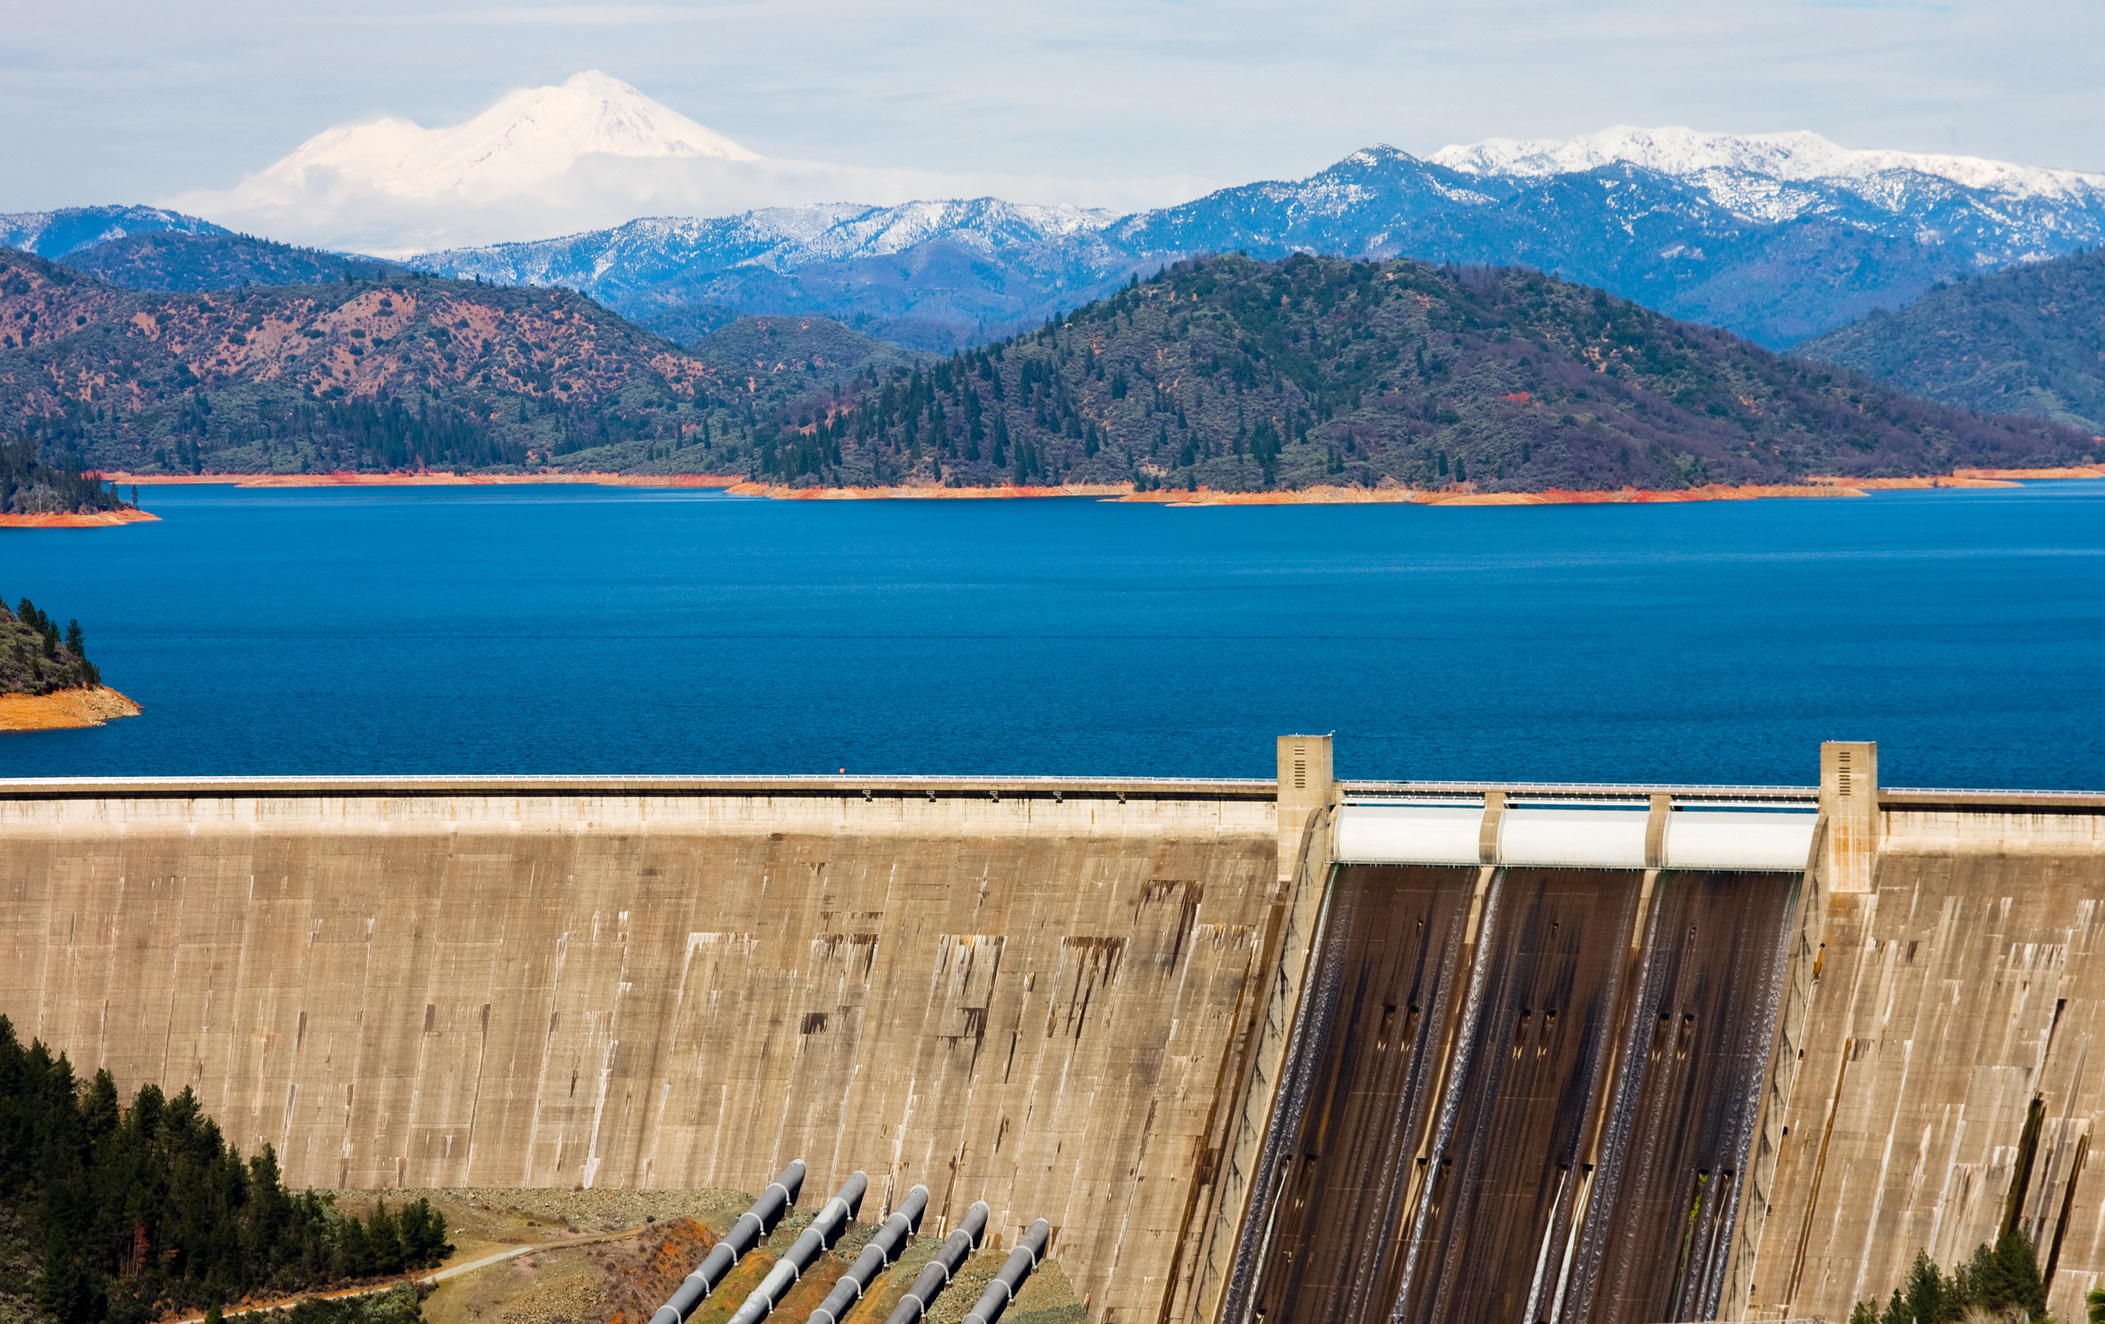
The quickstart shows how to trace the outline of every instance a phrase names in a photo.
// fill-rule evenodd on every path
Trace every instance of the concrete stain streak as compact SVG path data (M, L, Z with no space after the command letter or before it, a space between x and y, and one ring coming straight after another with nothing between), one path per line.
M1433 991L1350 992L1321 960L1335 887L1326 827L1340 816L1325 744L1287 738L1276 795L1243 784L1030 782L939 793L916 784L585 785L57 788L0 797L0 1011L77 1063L108 1066L122 1089L189 1086L243 1150L274 1144L290 1182L325 1187L759 1187L790 1157L806 1159L812 1191L866 1169L885 1209L914 1181L935 1192L923 1234L943 1235L974 1198L993 1206L989 1246L1010 1245L1035 1216L1056 1223L1056 1252L1095 1324L1215 1324L1226 1305L1285 1299L1256 1269L1302 1206L1269 1137L1277 1119L1326 1118L1340 1193L1381 1169L1380 1199L1333 1206L1392 1266L1340 1251L1334 1267L1341 1321L1392 1310L1445 1319L1455 1293L1496 1291L1560 1318L1629 1321L1670 1286L1682 1319L1729 1281L1719 1319L1845 1318L1858 1297L1883 1297L1922 1248L1949 1267L1995 1236L2006 1207L2055 1265L2048 1305L2067 1319L2105 1275L2105 1176L2083 1165L2105 1097L2089 1048L2105 1030L2105 803L1879 790L1870 746L1823 749L1820 832L1795 921L1730 950L1695 935L1729 920L1726 894L1782 905L1758 884L1664 893L1685 911L1669 943L1616 898L1590 947L1578 918L1601 907L1559 901L1528 931L1498 870L1458 865ZM1449 1154L1461 1114L1478 1118L1466 1156L1519 1147L1498 1161L1541 1189L1531 1194L1486 1167L1486 1202L1517 1193L1512 1247L1488 1231L1470 1245L1520 1267L1442 1286L1431 1231L1460 1219L1459 1189L1416 1170ZM1378 1078L1409 1106L1285 1098L1309 1082L1301 1041L1348 992L1378 1061L1391 1042L1425 1046ZM1489 1006L1485 963L1524 938L1542 966L1599 984L1511 985ZM1542 1168L1544 1135L1560 1146L1599 1119L1602 1162ZM1483 1122L1525 1095L1555 1125L1541 1135ZM1625 1043L1587 999L1640 999ZM1780 970L1759 998L1730 961ZM1628 1208L1630 1235L1584 1232Z
M1276 872L1273 808L1263 801L755 801L747 797L403 795L366 798L9 802L0 806L0 894L20 899L0 920L0 1007L37 1007L36 1032L55 1047L107 1063L127 1090L149 1079L196 1083L202 1103L245 1150L275 1144L290 1181L323 1186L630 1185L758 1187L786 1157L805 1156L819 1188L862 1166L899 1188L918 1179L962 1204L986 1195L1008 1239L1039 1214L1061 1221L1061 1255L1095 1313L1153 1311L1184 1210L1187 1172L1213 1099L1186 1076L1224 1051Z

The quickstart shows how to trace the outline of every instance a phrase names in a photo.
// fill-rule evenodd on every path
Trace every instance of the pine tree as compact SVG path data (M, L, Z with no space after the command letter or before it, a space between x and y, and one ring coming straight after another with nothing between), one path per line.
M1960 1304L1949 1299L1959 1294L1950 1291L1935 1262L1923 1251L1918 1251L1907 1281L1905 1302L1909 1319L1925 1324L1935 1324L1946 1319L1953 1305Z

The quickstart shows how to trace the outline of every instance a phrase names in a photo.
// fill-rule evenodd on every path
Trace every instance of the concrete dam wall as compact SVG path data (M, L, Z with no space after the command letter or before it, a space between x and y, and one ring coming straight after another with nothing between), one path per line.
M292 1180L319 1186L761 1186L789 1157L805 1158L816 1190L861 1167L874 1178L866 1219L922 1181L936 1232L983 1197L1003 1244L1041 1215L1092 1319L1128 1324L1527 1320L1837 1319L1898 1283L1919 1248L1950 1266L2010 1225L2032 1237L2063 1320L2105 1276L2105 1179L2087 1159L2105 1088L2096 925L2105 895L2105 796L1880 790L1873 746L1823 746L1818 788L1567 787L1336 783L1326 739L1284 738L1277 782L895 780L0 783L0 1014L121 1085L191 1086L239 1145L276 1145Z
M78 788L0 798L0 1012L86 1069L108 1066L126 1091L150 1081L190 1088L244 1150L276 1145L289 1181L330 1188L557 1185L759 1188L793 1156L810 1163L812 1189L830 1190L857 1167L873 1174L871 1211L924 1182L936 1231L985 1198L994 1238L1011 1240L1040 1215L1057 1227L1055 1247L1097 1316L1155 1314L1240 1005L1257 970L1278 880L1278 811L1272 784L900 784L422 788L323 784Z

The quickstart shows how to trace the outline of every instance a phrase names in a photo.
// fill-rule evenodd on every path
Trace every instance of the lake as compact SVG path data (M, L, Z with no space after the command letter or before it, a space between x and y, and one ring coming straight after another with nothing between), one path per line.
M145 704L145 716L90 730L0 736L0 775L351 773L932 773L1270 776L1277 733L1335 731L1340 776L1811 784L1820 739L1876 739L1886 784L2105 789L2105 483L2087 481L1834 499L1635 506L1432 508L1401 505L1170 508L1079 500L789 503L695 491L581 487L318 489L143 488L143 505L162 521L116 529L0 531L0 591L81 623L107 682Z

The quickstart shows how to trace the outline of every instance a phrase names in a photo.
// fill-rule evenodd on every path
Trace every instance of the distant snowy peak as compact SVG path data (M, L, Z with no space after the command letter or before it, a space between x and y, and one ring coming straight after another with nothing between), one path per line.
M516 90L479 115L455 127L431 129L393 118L321 133L260 173L258 179L295 187L354 185L402 197L502 197L560 178L583 158L597 154L632 159L707 158L729 161L758 161L758 155L603 73L590 70L558 86Z
M845 261L898 254L937 239L989 255L1046 244L1057 244L1101 231L1118 218L1115 212L1074 207L1015 204L984 197L976 199L920 201L885 208L841 203L801 207L766 208L722 218L647 217L610 229L545 240L460 248L423 254L409 260L416 267L448 275L555 284L601 293L605 280L665 279L683 268L718 270L750 265L785 272L816 262Z
M145 206L89 206L43 212L0 214L0 245L54 259L92 245L137 234L168 231L182 234L223 235L230 231L208 221L167 209Z
M1738 135L1703 133L1684 127L1650 129L1620 126L1568 140L1487 139L1475 144L1444 147L1428 159L1466 174L1539 177L1591 170L1608 164L1625 163L1681 179L1694 179L1721 171L1740 172L1788 182L1828 181L1865 184L1899 171L1938 177L1962 186L2017 198L2062 198L2105 193L2105 175L2017 165L1971 157L1845 148L1811 132Z

